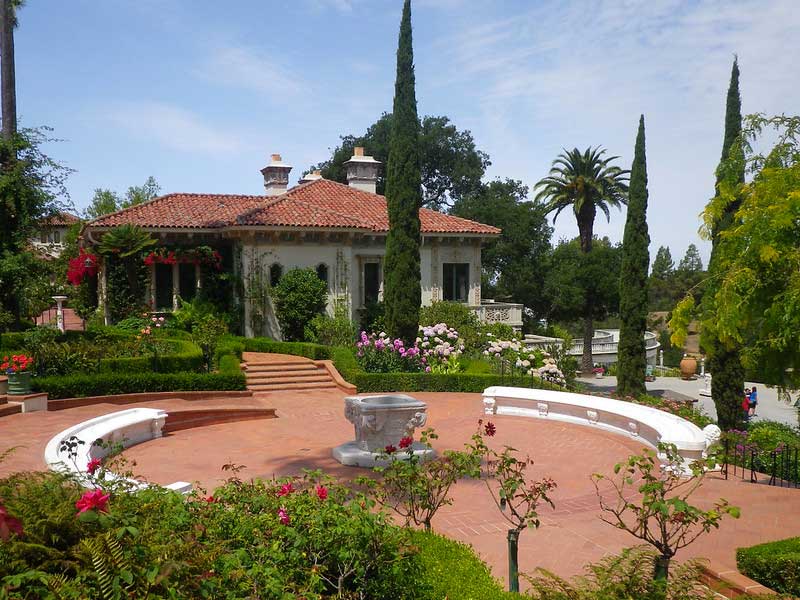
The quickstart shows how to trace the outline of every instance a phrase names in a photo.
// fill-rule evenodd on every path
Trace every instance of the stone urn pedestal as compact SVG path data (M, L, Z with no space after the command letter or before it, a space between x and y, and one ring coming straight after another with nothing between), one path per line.
M413 437L416 428L425 426L427 418L427 404L410 396L399 394L345 397L345 417L354 425L355 439L334 448L332 454L335 459L346 466L368 467L383 466L389 463L390 459L380 454L389 444L398 449L393 457L397 459L408 458L407 450L399 449L399 442L404 437ZM426 460L435 457L435 451L416 441L412 446L414 455Z

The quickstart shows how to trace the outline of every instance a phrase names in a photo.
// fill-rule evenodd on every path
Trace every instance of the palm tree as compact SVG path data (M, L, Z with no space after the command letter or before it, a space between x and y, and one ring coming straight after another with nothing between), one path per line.
M553 163L548 176L539 181L534 188L538 190L535 200L544 202L548 213L555 211L554 221L566 207L572 207L579 230L580 246L583 253L590 253L592 246L594 219L599 208L610 222L610 207L618 208L627 203L628 181L629 172L611 164L618 156L605 157L606 150L598 146L581 152L577 148L561 153ZM591 298L586 298L584 313L583 353L581 367L584 373L591 372L593 365L591 347L593 331Z

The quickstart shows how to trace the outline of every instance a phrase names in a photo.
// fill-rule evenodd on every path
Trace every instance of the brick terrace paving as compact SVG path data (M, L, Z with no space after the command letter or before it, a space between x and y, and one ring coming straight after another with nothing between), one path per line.
M245 477L267 477L299 473L302 468L320 468L333 475L349 478L367 471L340 466L330 455L332 447L353 437L352 425L343 416L343 394L321 391L262 395L246 403L276 408L279 419L221 424L183 431L129 449L125 455L137 462L137 472L160 484L177 480L196 481L210 490L226 476L219 468L229 462L246 465ZM564 576L579 573L584 565L634 543L635 539L599 521L596 497L590 478L592 472L611 473L613 464L642 448L635 440L575 425L506 416L492 418L499 430L492 444L508 444L527 452L536 460L533 476L552 476L560 485L553 497L557 509L542 508L540 530L523 532L520 542L520 568L528 573L540 566ZM678 556L706 556L722 567L735 568L735 547L796 535L800 528L800 491L725 480L713 473L696 496L699 503L708 503L721 496L742 507L742 519L723 522L721 529L708 535ZM500 578L506 576L506 525L482 482L462 481L453 488L454 505L442 509L432 523L436 531L473 545ZM55 433L73 423L121 407L102 405L58 412L17 415L0 419L0 448L24 443L28 448L0 466L0 475L23 468L40 468L43 445ZM472 433L483 410L480 394L418 393L429 404L429 423L439 434L437 449L460 448ZM169 409L204 407L214 402L173 400L144 404Z

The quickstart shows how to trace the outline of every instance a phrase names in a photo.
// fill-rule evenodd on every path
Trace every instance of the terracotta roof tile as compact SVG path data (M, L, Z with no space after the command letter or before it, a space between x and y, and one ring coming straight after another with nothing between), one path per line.
M80 218L67 212L60 212L52 216L41 219L38 223L38 226L47 227L47 226L54 227L58 227L69 226L74 224L80 222Z
M190 194L170 194L92 221L88 226L107 227L129 223L144 227L165 228L221 228L231 226L268 226L360 229L377 232L388 232L388 214L384 197L329 180L319 179L295 187L280 196L257 196ZM424 208L419 211L423 233L439 233L495 235L501 233L498 228Z

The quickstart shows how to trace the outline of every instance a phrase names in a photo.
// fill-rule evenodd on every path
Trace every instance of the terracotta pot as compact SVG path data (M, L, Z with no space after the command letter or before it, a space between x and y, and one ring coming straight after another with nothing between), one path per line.
M680 361L680 367L681 375L682 379L687 380L691 379L691 377L695 375L697 371L697 361L694 357L686 356Z
M19 373L8 373L8 395L25 395L31 393L31 372L23 372Z

